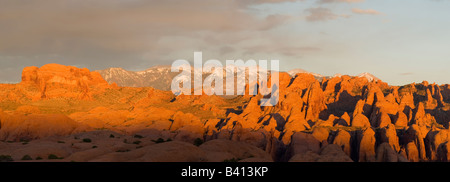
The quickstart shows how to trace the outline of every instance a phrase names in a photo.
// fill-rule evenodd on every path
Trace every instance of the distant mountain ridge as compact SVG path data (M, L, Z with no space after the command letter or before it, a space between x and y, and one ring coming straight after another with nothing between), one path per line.
M306 71L307 70L300 69L296 68L298 69L293 69L287 72L291 77L295 77L296 74L301 73L307 73L311 74L317 78L324 77L323 75L319 74Z
M115 83L119 86L130 87L151 87L162 90L169 90L170 88L171 80L180 73L171 72L170 66L156 66L142 71L129 71L122 68L110 68L103 70L96 70L96 72L100 73L103 77L108 83Z
M365 72L366 73L362 73L357 76L359 77L363 77L368 79L370 81L368 82L375 81L379 81L380 79L373 75L369 73Z
M171 66L164 65L162 66L155 66L147 69L143 71L130 71L120 68L115 67L102 70L95 70L109 83L115 83L119 86L128 87L151 87L162 90L170 90L172 80L180 73L178 72L171 72ZM301 69L296 68L286 72L292 77L294 77L300 73L305 73L313 75L316 79L321 80L326 78L340 77L344 75L338 74L333 75L335 76L326 76ZM355 77L362 77L367 78L369 82L374 81L379 81L380 79L373 75L369 73L365 72L358 75ZM211 72L202 72L203 80L206 76L211 75ZM241 72L245 69L237 69L237 72Z

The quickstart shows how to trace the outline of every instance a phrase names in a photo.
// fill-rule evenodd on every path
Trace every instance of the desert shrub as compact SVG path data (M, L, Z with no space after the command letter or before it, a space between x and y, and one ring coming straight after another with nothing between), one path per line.
M109 138L114 138L116 137L112 134L110 134Z
M199 145L203 144L203 140L199 138L198 138L196 139L195 139L193 144L197 146L201 146Z
M158 140L151 140L156 143L161 143L165 142L165 140L161 138L156 139Z
M142 141L134 141L133 144L139 145L141 142Z
M88 143L92 142L92 140L88 138L84 138L82 141L86 143Z
M34 160L30 157L32 156L26 155L24 156L23 156L21 160Z
M122 149L120 150L115 151L117 152L129 152L131 150L127 149Z
M139 138L140 139L145 138L143 136L139 135L135 134L137 135L134 135L134 138Z
M0 162L10 162L14 161L10 155L0 155Z
M58 155L53 154L49 154L48 157L48 159L52 160L55 159L64 159L61 157L56 156Z
M21 139L18 141L23 142L28 142L26 143L30 142L30 139Z

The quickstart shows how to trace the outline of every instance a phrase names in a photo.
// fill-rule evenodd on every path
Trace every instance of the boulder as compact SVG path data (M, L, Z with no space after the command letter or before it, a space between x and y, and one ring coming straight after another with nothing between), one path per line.
M176 131L177 132L175 136L174 140L181 141L189 143L194 143L195 140L199 138L203 140L204 128L200 126L199 126L188 125L181 128Z
M347 131L343 130L339 130L332 143L333 144L337 145L342 148L340 149L343 150L346 155L349 156L351 155L351 145L350 140L351 142L351 136Z
M424 141L427 131L425 126L421 126L414 124L413 123L406 131L403 137L402 138L404 143L408 144L410 148L409 149L415 153L416 151L414 151L411 147L413 145L408 143L412 142L416 148L419 159L424 160L426 157L426 153ZM408 159L412 160L411 159L408 154Z
M356 127L366 128L371 126L369 120L365 115L361 114L356 114L358 115L355 115L352 121L352 122L351 126Z
M401 111L399 111L395 116L394 122L395 126L400 127L404 127L408 126L408 118L405 113L404 113Z
M382 128L386 127L391 124L392 124L391 119L388 114L383 112L383 113L380 114L380 117L377 124L377 127Z
M351 120L351 119L347 112L345 112L335 124L336 127L336 125L345 126L350 126Z
M285 124L284 134L282 140L284 144L289 144L291 141L292 135L295 133L304 131L310 128L310 127L307 121L303 118L291 118L288 120L290 121Z
M379 145L376 152L376 161L379 162L397 162L399 161L397 153L394 151L388 143L383 143Z
M327 109L327 107L325 103L325 98L319 82L314 82L308 89L306 93L305 94L307 106L306 111L306 121L317 121L319 118L319 116L323 110Z
M312 84L317 81L313 75L312 74L304 73L297 73L292 82L288 88L288 91L295 90L302 90L306 89L312 85L310 84Z
M321 143L327 142L329 135L329 129L323 127L319 127L314 129L312 134L318 141L323 142Z
M292 135L292 137L291 142L286 152L287 159L288 159L297 154L302 153L306 153L307 151L311 151L317 153L321 152L320 151L320 142L311 134L309 134L301 132L298 132Z
M375 136L375 132L370 128L368 128L364 130L359 132L358 134L359 148L359 162L371 162L375 161L375 145L376 141Z
M266 134L263 131L265 130L257 131L253 131L247 128L238 128L240 129L236 129L233 131L232 140L234 141L238 141L246 143L262 149L265 149L267 144Z
M437 153L437 157L438 161L444 162L448 162L450 158L450 152L449 154L450 144L449 142L447 142L440 144L438 147Z
M186 114L180 111L178 111L173 116L173 120L172 124L170 128L171 131L175 131L185 126L191 125L192 126L203 126L203 124L198 117L190 113L186 113Z
M351 158L344 152L342 151L341 147L336 145L330 144L323 148L321 152L320 153L320 158L316 161L319 162L353 162Z
M414 142L409 142L406 146L406 153L409 161L410 160L412 162L419 162L419 152L416 145L415 146Z
M443 144L449 141L450 137L449 139L450 134L448 131L448 129L441 129L439 130L435 128L433 128L433 129L429 131L424 140L427 155L428 159L433 160L431 161L437 160L438 154L438 148Z
M399 142L399 138L398 138L395 126L392 124L390 124L385 127L380 129L380 143L384 143L385 142L389 144L392 149L396 152L399 152L400 148Z
M354 119L357 115L361 114L365 114L364 112L365 104L366 104L364 100L359 100L356 105L353 112L353 117Z

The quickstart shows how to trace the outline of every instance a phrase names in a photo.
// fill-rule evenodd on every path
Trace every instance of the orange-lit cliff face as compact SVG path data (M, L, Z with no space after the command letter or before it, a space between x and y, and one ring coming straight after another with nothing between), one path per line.
M71 66L65 66L57 64L47 64L40 68L34 67L28 67L23 70L21 85L38 88L40 92L39 95L35 95L32 99L45 99L62 97L64 98L91 99L92 93L90 87L98 88L108 86L107 82L103 79L99 73L95 72L91 72L85 68L81 69ZM97 91L97 89L93 89L93 93Z
M232 158L260 161L417 161L447 161L449 133L447 124L450 120L449 103L450 89L448 85L441 86L425 82L398 87L391 86L381 81L370 82L365 78L345 76L331 78L318 81L312 74L300 73L292 77L286 73L280 73L280 99L278 105L271 107L261 107L259 102L260 96L241 96L231 99L208 95L192 96L185 95L175 96L170 92L149 88L118 87L114 84L109 85L98 73L74 67L55 64L24 68L21 84L0 84L0 141L30 141L29 149L35 157L49 151L33 148L34 144L60 141L61 148L49 147L65 158L82 161L162 161L175 159L179 161L192 160L220 161ZM192 152L192 155L206 155L207 159L185 154L174 159L164 155L159 158L145 157L148 152L173 148ZM90 153L79 137L90 137L99 149L95 155ZM2 143L6 146L0 152L22 151L28 146L11 143ZM192 145L192 143L207 142L199 147ZM118 154L110 154L120 150L131 151ZM170 139L175 141L161 143L160 138L164 141ZM134 138L135 133L141 137Z

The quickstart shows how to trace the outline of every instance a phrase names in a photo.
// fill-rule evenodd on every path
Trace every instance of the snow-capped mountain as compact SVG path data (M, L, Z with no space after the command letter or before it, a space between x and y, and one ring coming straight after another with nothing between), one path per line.
M287 72L291 77L295 77L297 75L295 74L301 73L305 73L313 75L317 80L321 81L325 78L330 78L325 76L324 76L320 74L315 73L306 71L307 70L299 69L293 69Z
M108 83L115 83L119 86L132 87L151 87L162 90L171 90L171 84L173 79L180 80L189 80L188 76L180 75L179 77L180 72L171 72L171 66L156 66L143 71L128 71L121 68L110 68L103 70L98 70L95 72L99 72ZM191 66L191 77L201 75L203 81L204 80L215 76L219 76L219 72L195 69ZM245 69L248 67L236 67L236 70L234 72L234 78L243 73L257 79L258 67L253 67L250 69ZM225 83L226 79L226 75L231 73L233 70L229 67L222 67L222 77ZM244 79L235 79L236 83L244 86L248 81L248 76ZM266 73L271 71L261 70L261 73ZM194 88L194 84L191 82L191 88Z
M287 72L291 77L295 77L296 74L301 73L306 73L311 74L317 78L325 77L323 75L315 73L309 72L305 70L301 69L293 69Z
M130 71L120 68L110 68L103 70L97 70L108 83L115 83L120 86L131 87L151 87L162 90L170 90L172 81L173 79L182 80L189 80L188 76L178 76L180 72L171 72L171 66L155 66L143 71ZM206 79L218 76L219 73L214 71L208 71L195 69L191 66L191 77L201 75L203 81ZM333 76L325 76L300 69L294 69L287 72L292 78L299 73L306 73L311 74L320 81L325 78L341 77L341 74L336 74ZM257 78L257 73L258 67L250 69L246 69L246 67L236 67L234 78L236 77L244 72L252 77ZM378 81L380 79L369 73L362 73L356 76L359 77L363 77L368 79L368 81ZM226 82L226 74L234 71L229 67L223 67L222 70L223 81ZM239 79L235 79L237 85L245 85L248 81L248 76L243 80ZM195 89L193 82L191 82L191 88ZM224 92L226 92L226 84L224 84ZM267 70L262 72L264 73L271 72ZM256 83L251 83L252 85Z
M359 77L367 78L369 82L375 81L379 81L380 79L369 73L366 72L362 73L356 76Z
M115 83L120 86L133 87L153 87L157 89L165 90L169 90L172 79L179 73L173 72L172 74L170 66L156 66L143 71L128 71L124 69L120 68L110 68L103 70L98 70L95 72L99 72L107 82L111 83Z
M370 82L375 81L379 81L380 79L373 75L369 73L365 72L360 74L359 74L356 76L354 77L358 77L365 78ZM326 77L329 78L340 77L345 76L339 73L338 73L336 74L335 75L331 77Z
M343 76L344 75L338 73L333 76L331 77L339 77L339 78Z

